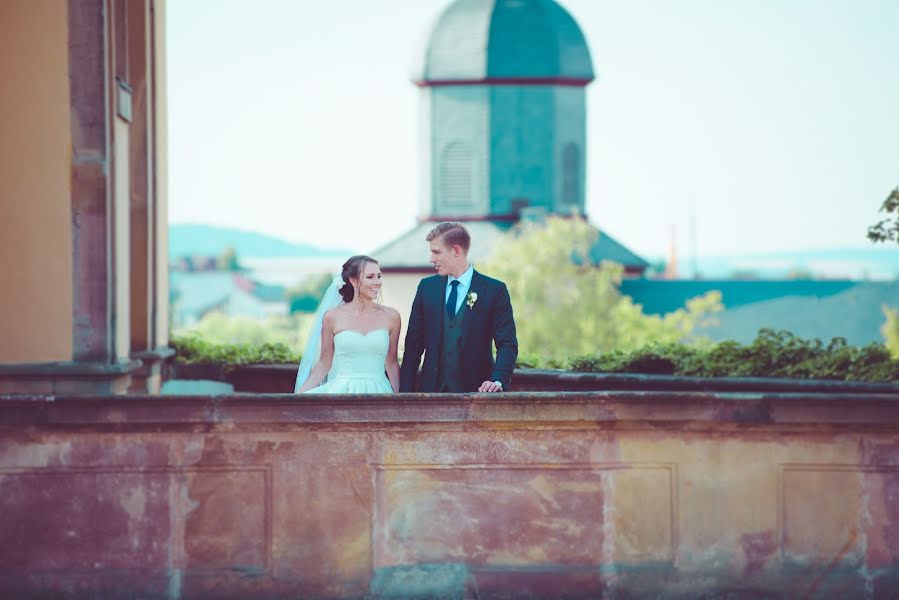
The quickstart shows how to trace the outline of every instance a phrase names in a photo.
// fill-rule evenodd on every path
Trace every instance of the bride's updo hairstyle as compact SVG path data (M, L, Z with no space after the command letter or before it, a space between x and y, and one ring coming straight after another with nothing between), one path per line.
M354 288L350 279L361 279L366 263L371 263L378 264L378 261L368 256L362 255L351 256L343 265L341 274L342 280L346 283L338 290L345 303L349 303L353 301L354 295Z

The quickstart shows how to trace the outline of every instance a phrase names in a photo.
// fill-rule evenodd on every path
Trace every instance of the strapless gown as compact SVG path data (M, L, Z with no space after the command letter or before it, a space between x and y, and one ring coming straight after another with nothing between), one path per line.
M383 328L364 333L353 330L343 330L334 335L334 355L331 369L325 383L305 393L352 394L394 393L385 372L386 358L389 346L389 331Z

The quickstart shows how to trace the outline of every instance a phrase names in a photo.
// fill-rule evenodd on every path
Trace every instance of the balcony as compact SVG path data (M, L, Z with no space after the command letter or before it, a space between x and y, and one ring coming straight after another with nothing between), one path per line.
M0 587L6 596L213 598L337 597L641 597L892 598L899 592L899 392L712 392L690 391L518 392L494 396L476 394L327 397L245 393L223 396L0 396L0 462L4 519Z

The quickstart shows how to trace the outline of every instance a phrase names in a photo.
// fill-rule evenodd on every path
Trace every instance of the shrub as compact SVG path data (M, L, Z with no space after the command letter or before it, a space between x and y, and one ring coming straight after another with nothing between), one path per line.
M201 364L205 363L222 364L227 368L248 364L280 364L287 363L298 364L301 357L284 344L278 343L248 344L220 344L207 341L197 335L188 334L171 338L171 345L176 351L175 361L188 364Z
M571 360L527 354L519 355L517 366L521 368L545 368L597 373L632 373L705 377L778 377L862 381L899 382L899 360L893 359L884 344L872 344L862 347L849 346L844 338L835 338L826 344L817 339L805 340L785 331L762 330L751 344L726 341L704 348L673 343L651 344L629 351L619 350L580 356ZM173 337L171 344L176 351L176 361L191 364L222 364L227 369L246 364L298 364L301 356L282 343L251 344L219 344L209 342L194 334Z
M899 360L893 359L883 344L873 344L863 347L849 346L844 338L835 338L826 345L819 339L805 340L789 332L763 329L751 344L746 345L733 341L725 341L708 348L700 348L674 344L651 344L633 351L614 350L610 352L578 357L561 366L575 371L590 372L658 374L706 377L776 377L868 381L899 381ZM526 360L526 366L547 367L548 363L530 355Z
M607 262L597 265L592 262L591 253L601 233L583 219L550 217L543 223L523 222L505 234L489 259L479 266L479 270L505 282L513 299L519 345L525 354L539 352L541 356L559 361L588 352L623 350L637 351L652 342L709 345L710 341L696 334L698 330L715 322L715 315L723 309L720 292L714 291L688 301L684 307L662 316L645 314L642 307L619 291L625 269L619 264Z
M892 309L885 305L881 307L887 320L880 329L885 339L885 345L895 359L899 359L899 309Z

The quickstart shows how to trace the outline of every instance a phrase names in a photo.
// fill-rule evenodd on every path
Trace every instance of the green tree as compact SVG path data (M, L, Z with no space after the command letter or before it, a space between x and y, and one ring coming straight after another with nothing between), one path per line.
M622 265L606 262L596 267L590 260L590 251L600 233L581 218L566 219L553 217L541 224L523 223L508 233L497 245L496 252L478 269L505 282L509 289L515 310L520 350L523 355L535 355L555 363L577 356L615 350L630 351L651 343L662 344L680 342L711 343L696 334L697 328L714 323L714 314L722 309L720 292L712 292L689 301L685 307L665 316L645 315L641 307L619 291L623 273Z
M214 312L205 316L196 324L190 328L173 332L178 336L195 336L211 344L246 344L250 345L281 344L294 351L299 351L305 343L312 317L308 315L273 316L264 320L241 317L231 317L218 312Z
M286 291L287 300L290 308L290 313L305 313L314 312L317 308L325 292L331 284L333 277L331 274L321 274L311 275L305 278L298 284Z
M888 217L869 227L867 235L868 239L876 243L891 241L899 242L899 187L891 192L883 203L879 212L887 213Z
M881 332L884 337L886 346L893 358L899 360L899 309L893 309L885 305L882 308L886 318L885 322L881 328Z
M224 249L220 255L216 257L216 268L221 271L238 272L244 271L244 268L240 264L236 250L234 246L229 246Z

